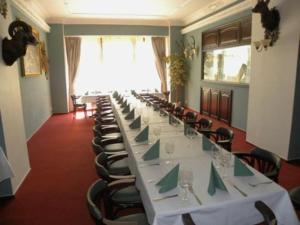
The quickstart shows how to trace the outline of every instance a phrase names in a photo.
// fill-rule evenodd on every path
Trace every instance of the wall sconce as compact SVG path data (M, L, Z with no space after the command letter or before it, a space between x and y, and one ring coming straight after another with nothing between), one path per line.
M268 47L271 46L271 39L264 39L260 41L257 41L253 42L253 44L257 51L260 52L264 49L265 50L267 50Z
M189 43L188 39L184 45L184 49L183 51L185 58L193 59L194 55L196 55L197 56L199 52L199 47L196 47L195 43L195 39L194 36L190 36L191 41Z
M9 11L7 9L7 5L6 0L0 0L0 13L5 19L7 15L7 11Z

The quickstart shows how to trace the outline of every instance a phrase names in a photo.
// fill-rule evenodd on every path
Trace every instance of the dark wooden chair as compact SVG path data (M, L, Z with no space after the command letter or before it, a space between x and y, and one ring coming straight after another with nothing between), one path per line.
M256 201L255 203L255 207L261 214L263 216L264 220L260 225L277 225L277 221L276 217L273 212L264 202L260 201Z
M295 208L296 209L300 209L300 186L298 186L294 188L290 190L289 189L289 194L292 202Z
M178 106L177 108L176 106L173 112L174 116L175 116L181 120L183 119L184 113L184 107Z
M271 152L268 151L260 148L255 148L255 149L250 152L251 153L239 152L234 152L235 155L241 159L254 168L255 168L269 178L278 183L278 179L281 166L281 161L280 157Z
M214 141L223 148L229 151L231 151L231 147L233 138L234 138L234 134L232 130L224 127L220 127L214 131L205 132L208 137L213 137Z
M196 124L197 117L197 113L195 112L189 112L191 111L187 112L184 116L183 114L182 119L183 119L185 123L194 128L195 128Z
M148 225L147 219L145 213L131 213L127 211L127 216L124 211L123 216L118 217L114 215L115 218L111 219L107 211L108 206L111 201L110 197L110 193L114 192L129 185L132 185L132 182L134 182L134 179L115 181L117 182L109 183L103 179L99 179L92 184L89 188L87 192L87 207L91 216L94 221L96 225L113 225L122 224L122 222L126 224Z
M77 99L81 98L79 97L81 96L71 95L71 97L73 108L74 116L78 110L84 110L85 116L86 114L87 104L85 103L77 103Z

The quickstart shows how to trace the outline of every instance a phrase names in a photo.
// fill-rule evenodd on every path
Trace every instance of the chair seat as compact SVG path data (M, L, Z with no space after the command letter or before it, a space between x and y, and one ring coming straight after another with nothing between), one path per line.
M122 143L116 143L112 144L109 144L104 147L105 151L109 152L113 152L117 151L116 152L118 151L125 150L125 145Z
M296 208L300 208L300 186L295 188L294 188L289 191L289 193L291 200L293 204Z
M133 224L140 225L148 225L148 223L147 218L145 214L140 213L138 214L134 214L126 216L121 217L113 221L125 222L129 222L132 221L135 223Z
M111 200L118 204L134 204L141 203L141 200L140 195L137 189L133 186L128 186L130 187L123 188L117 191L111 196Z
M128 168L128 163L126 158L123 159L119 160L118 160L113 163L109 165L108 166L109 173L112 175L129 175L130 173L129 166Z
M122 137L122 134L119 132L112 132L114 133L110 133L102 136L101 138L106 139L117 139Z

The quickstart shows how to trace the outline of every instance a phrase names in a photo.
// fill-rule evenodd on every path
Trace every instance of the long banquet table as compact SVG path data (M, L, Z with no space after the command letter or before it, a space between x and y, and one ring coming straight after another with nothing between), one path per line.
M154 142L155 138L152 133L155 126L161 126L160 143L160 159L148 162L144 162L141 157L150 148L151 144L138 144L134 139L136 136L146 125L142 123L142 128L133 130L128 127L132 120L124 120L125 115L119 105L113 99L114 111L122 132L127 151L129 155L128 159L131 171L136 177L136 185L140 192L145 209L149 224L156 225L182 225L181 214L190 213L195 223L203 225L251 225L256 224L263 220L262 216L254 207L255 201L260 200L264 201L274 212L280 225L300 225L290 200L287 191L274 182L267 184L252 187L247 183L256 183L270 181L269 179L254 169L249 167L255 175L248 177L235 177L233 174L233 166L229 167L227 172L228 178L223 180L229 192L217 190L215 195L211 196L207 192L210 174L210 168L212 160L212 152L203 151L202 146L202 140L203 136L199 133L194 139L188 139L184 134L182 125L175 127L168 124L168 117L161 117L157 111L153 111L153 107L148 107L132 96L125 96L132 109L135 108L135 118L139 115L143 116L148 115L150 119L148 123L150 132L150 142ZM163 194L159 194L155 183L179 162L180 169L188 169L193 171L193 188L196 195L202 201L200 205L193 195L189 194L188 200L183 200L180 196L159 201L154 201L155 198L177 194L181 192L181 186ZM173 142L175 146L175 151L172 155L172 165L164 163L169 158L164 149L165 142ZM248 196L244 197L233 185L237 186L241 190ZM159 161L159 165L155 164Z

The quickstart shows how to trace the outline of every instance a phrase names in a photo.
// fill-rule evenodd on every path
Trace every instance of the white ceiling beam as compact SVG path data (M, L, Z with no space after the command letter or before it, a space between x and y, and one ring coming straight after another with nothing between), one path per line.
M29 7L21 1L19 0L11 0L12 6L16 9L23 14L36 25L44 31L46 32L50 32L50 27L40 15L36 11Z

